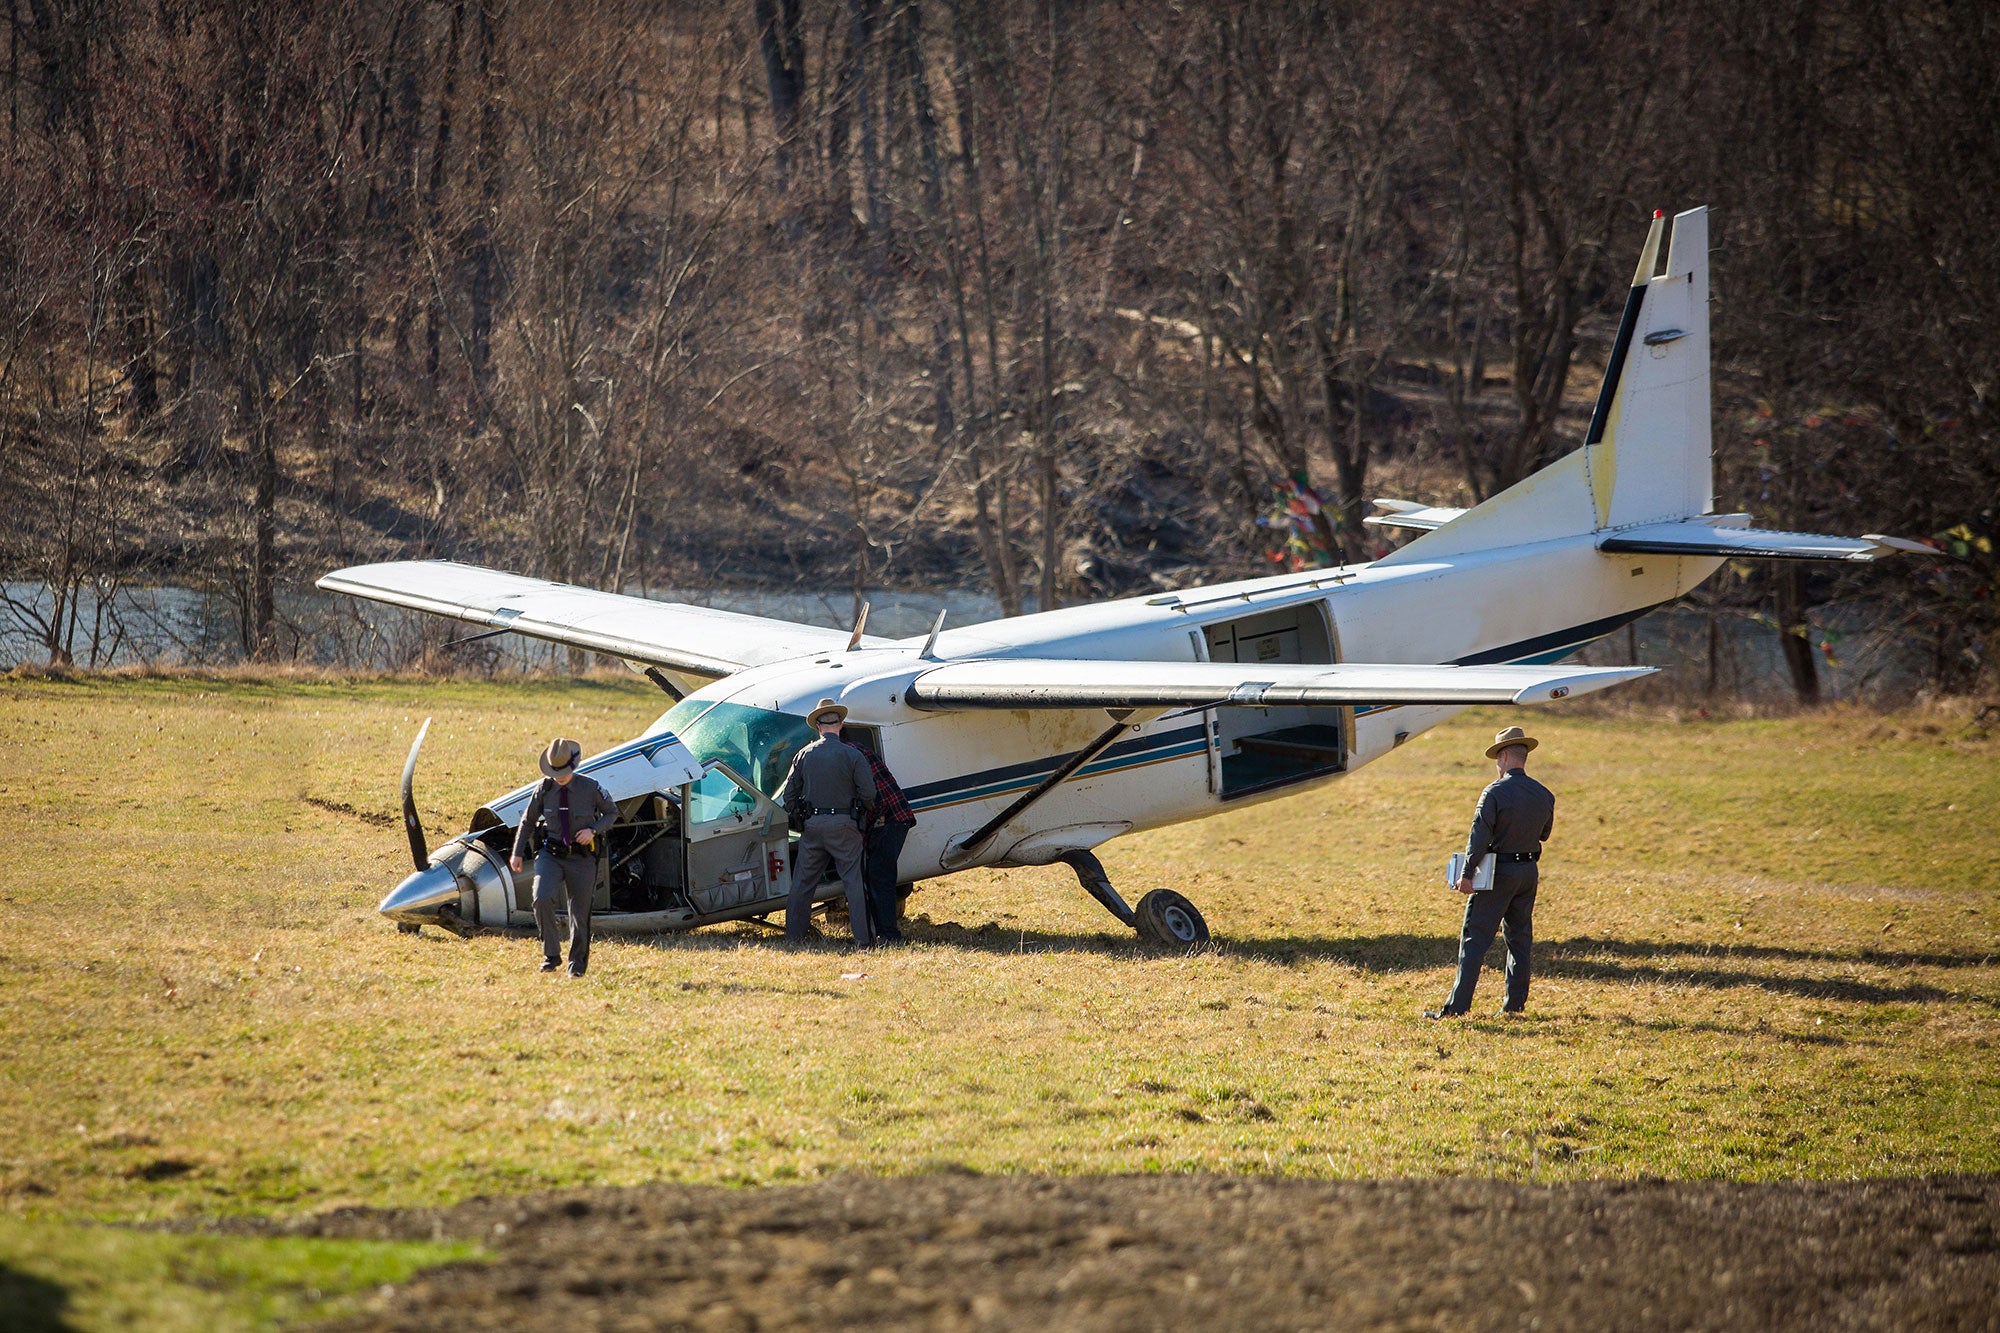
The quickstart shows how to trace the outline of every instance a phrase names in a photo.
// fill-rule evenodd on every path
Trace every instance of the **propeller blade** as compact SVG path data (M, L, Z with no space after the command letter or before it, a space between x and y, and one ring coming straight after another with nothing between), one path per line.
M427 717L412 746L402 774L401 789L403 816L414 866L419 871L428 867L427 844L414 799L413 782L417 759L432 719Z

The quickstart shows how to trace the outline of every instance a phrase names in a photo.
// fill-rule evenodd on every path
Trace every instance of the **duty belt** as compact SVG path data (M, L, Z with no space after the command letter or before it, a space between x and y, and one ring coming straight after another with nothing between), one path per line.
M847 807L836 808L824 807L814 807L808 817L831 815L846 817L851 816L851 808Z
M1494 853L1497 863L1529 863L1539 861L1539 850L1528 852L1498 852Z
M567 844L552 839L544 841L544 849L556 856L561 857L588 855L595 855L594 847L588 847L578 844Z

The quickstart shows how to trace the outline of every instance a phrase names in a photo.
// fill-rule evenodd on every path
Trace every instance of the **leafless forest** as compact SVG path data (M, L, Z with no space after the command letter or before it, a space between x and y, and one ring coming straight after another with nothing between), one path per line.
M225 594L246 655L280 660L325 650L286 599L339 562L441 554L597 586L981 586L1010 610L1377 552L1360 519L1375 494L1467 503L1575 446L1650 211L1714 205L1719 499L1770 526L1926 537L1952 555L1834 573L1739 569L1697 595L1770 620L1803 699L1817 692L1814 608L1856 595L1923 650L1939 689L1990 687L2000 658L1993 540L2000 525L2000 239L2000 10L1985 0L1871 4L1861 0L1261 0L595 0L587 5L489 0L9 0L0 214L0 568L13 614L59 664L104 653L123 590L161 580ZM1325 505L1288 514L1297 481Z

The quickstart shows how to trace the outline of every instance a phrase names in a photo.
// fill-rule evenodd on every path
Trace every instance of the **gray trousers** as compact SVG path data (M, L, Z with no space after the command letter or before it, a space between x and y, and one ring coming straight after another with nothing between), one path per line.
M786 939L802 942L806 937L813 896L830 862L838 870L846 897L855 943L865 946L874 942L869 924L862 864L864 843L860 829L845 815L816 815L808 819L798 847L786 907Z
M1532 915L1538 884L1538 867L1532 863L1496 866L1494 888L1468 896L1462 928L1456 983L1445 1008L1448 1012L1462 1014L1469 1011L1482 964L1497 932L1504 923L1506 958L1506 1009L1523 1010L1528 998L1531 971Z
M557 912L566 905L569 918L569 972L581 976L587 968L590 945L590 916L598 869L596 855L557 856L545 849L537 854L534 864L534 910L546 962L561 963L561 937L558 931Z

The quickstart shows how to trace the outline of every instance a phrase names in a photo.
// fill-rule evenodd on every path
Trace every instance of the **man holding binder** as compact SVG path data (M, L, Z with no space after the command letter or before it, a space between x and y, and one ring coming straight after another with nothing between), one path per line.
M1539 744L1516 725L1499 732L1485 754L1496 761L1501 776L1483 791L1466 846L1463 874L1455 888L1467 896L1455 986L1445 1005L1424 1015L1434 1020L1468 1013L1485 955L1504 922L1507 958L1505 1013L1523 1012L1529 991L1533 909L1538 883L1538 861L1542 844L1551 835L1554 794L1525 773L1527 754ZM1494 859L1489 887L1478 886L1480 861L1491 853Z

